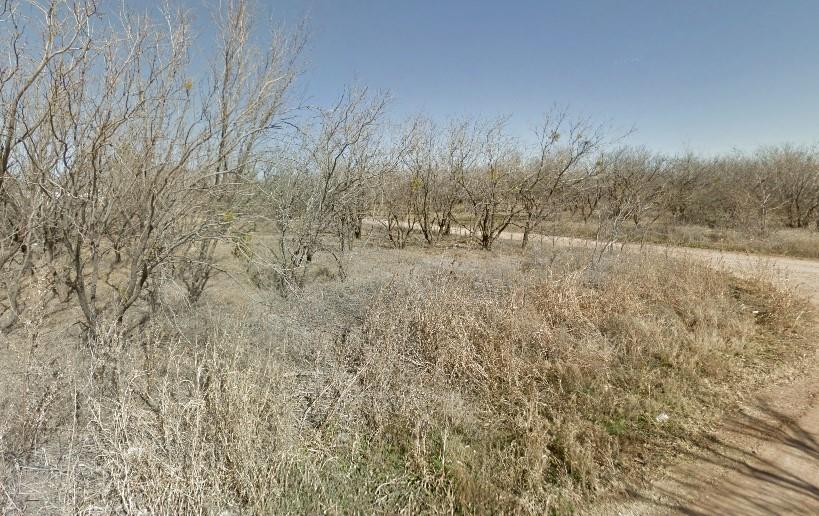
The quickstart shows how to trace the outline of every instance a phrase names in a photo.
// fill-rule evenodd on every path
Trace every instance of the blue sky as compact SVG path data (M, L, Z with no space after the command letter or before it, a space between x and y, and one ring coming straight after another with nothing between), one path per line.
M345 85L354 82L393 93L392 113L398 116L421 111L438 118L468 114L511 116L510 129L524 138L543 113L556 104L623 129L633 126L638 130L629 141L667 152L691 150L710 154L785 142L819 143L819 0L752 1L658 0L515 1L257 0L267 16L293 23L306 16L310 30L302 86L310 102L326 103L337 97ZM196 0L185 0L186 5L197 6Z

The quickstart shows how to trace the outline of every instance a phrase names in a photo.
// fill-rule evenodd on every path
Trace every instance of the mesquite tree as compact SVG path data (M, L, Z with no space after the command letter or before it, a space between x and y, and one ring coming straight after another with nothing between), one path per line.
M502 233L522 211L520 200L520 172L522 165L522 158L515 148L513 140L506 134L504 120L499 120L488 124L474 124L464 129L464 152L475 150L476 161L473 167L455 171L455 180L461 192L462 202L470 216L466 227L483 249L489 250Z
M295 141L290 142L277 153L278 159L269 164L265 182L260 186L263 218L271 222L276 234L276 243L266 249L268 255L258 257L257 266L272 268L275 272L276 282L284 292L302 287L310 265L317 254L324 253L334 258L339 270L343 274L343 256L355 235L354 217L361 209L362 196L378 183L378 177L385 171L381 124L388 98L382 94L371 96L366 89L351 89L330 109L318 109L314 123L300 129ZM337 236L337 245L332 245L330 236Z
M536 132L538 141L537 156L523 171L523 176L520 182L520 199L522 216L521 227L523 232L522 247L526 247L532 232L544 221L547 216L561 205L567 203L570 192L581 190L581 185L591 180L598 169L594 167L584 167L584 160L600 149L604 141L602 129L591 125L586 119L570 121L564 111L548 114Z
M207 261L212 242L225 234L232 187L221 180L228 174L252 169L259 143L281 112L283 95L292 81L293 65L289 50L278 45L262 60L242 36L250 16L243 0L228 3L223 14L225 41L231 41L230 59L208 77L194 74L189 62L194 42L184 13L168 11L155 18L124 11L116 14L98 12L92 0L54 0L39 2L7 2L3 17L3 63L0 73L0 95L3 105L0 157L0 278L8 295L0 307L3 327L10 328L25 314L26 304L42 297L32 286L45 284L51 296L78 307L83 325L93 334L100 324L111 322L131 329L151 315L160 285L171 263L191 263L189 252L197 251L196 260Z

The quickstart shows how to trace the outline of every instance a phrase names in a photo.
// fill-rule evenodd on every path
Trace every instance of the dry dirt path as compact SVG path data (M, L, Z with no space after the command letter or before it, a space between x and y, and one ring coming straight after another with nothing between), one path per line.
M629 500L604 505L592 511L598 514L643 515L654 514L725 515L819 515L819 345L807 361L804 372L786 382L771 386L754 395L737 413L724 421L712 436L713 443L691 451L679 466L673 467L659 480L647 488L634 489ZM647 250L700 259L720 264L739 273L748 272L760 266L771 267L783 274L783 281L790 281L819 308L819 262L785 257L764 257L709 250L648 246Z
M649 515L658 514L715 515L819 515L819 342L816 349L808 359L803 374L758 392L732 416L725 420L711 437L714 442L690 451L689 455L650 486L632 489L627 499L608 502L591 508L589 514ZM652 252L695 258L726 267L740 274L756 270L760 267L771 267L782 274L782 280L791 282L819 308L819 261L657 245L626 244L621 250L627 252ZM583 239L535 235L531 242L570 247L591 247L594 243ZM503 240L521 240L522 233L507 232L502 235ZM465 230L457 227L454 232L464 234Z

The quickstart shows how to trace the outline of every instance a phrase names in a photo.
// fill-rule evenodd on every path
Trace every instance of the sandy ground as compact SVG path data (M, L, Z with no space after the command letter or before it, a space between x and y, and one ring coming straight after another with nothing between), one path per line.
M595 509L592 513L631 515L645 514L736 515L806 514L819 515L819 389L819 347L817 347L802 375L784 384L771 386L758 393L734 416L723 422L720 428L712 437L713 443L691 451L682 464L669 470L664 477L649 487L632 491L630 500L605 505ZM814 261L781 257L760 257L717 251L649 246L650 250L688 256L719 263L739 273L747 272L759 266L772 267L783 274L782 281L790 281L819 308L819 261Z
M771 386L754 395L735 415L722 422L707 444L691 450L679 464L666 471L662 478L650 485L631 489L627 498L602 503L589 509L588 514L646 515L652 514L723 515L819 515L819 345L802 374L784 383ZM617 249L627 252L655 252L695 258L728 268L740 274L753 272L761 267L773 268L781 274L781 281L791 282L819 308L819 261L783 257L761 256L711 250L652 245L627 244ZM534 235L531 243L547 243L559 246L586 247L595 245L588 240ZM522 233L506 232L500 237L504 240L521 240ZM463 228L453 228L454 233L466 233Z

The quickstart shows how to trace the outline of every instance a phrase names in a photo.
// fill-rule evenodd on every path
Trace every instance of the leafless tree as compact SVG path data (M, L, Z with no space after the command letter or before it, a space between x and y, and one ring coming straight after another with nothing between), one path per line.
M604 143L602 128L593 126L586 120L569 121L566 111L557 111L546 116L542 124L536 131L538 143L537 156L533 162L522 169L524 176L520 182L520 199L522 211L522 220L520 224L523 231L522 247L526 248L531 234L543 222L547 215L566 202L570 192L581 190L580 186L594 177L597 167L583 167L583 161L599 149Z
M777 186L779 199L785 211L786 223L790 228L807 228L813 221L814 217L819 216L819 163L815 154L810 149L785 145L785 146L761 149L757 154L763 168L771 173Z
M772 217L783 204L778 194L778 187L777 178L773 170L758 161L748 160L743 160L744 165L739 171L740 175L736 184L742 205L750 208L750 212L747 212L745 225L764 237L768 234Z
M12 325L24 311L28 277L49 277L51 292L75 300L86 328L93 333L103 319L125 324L125 314L142 307L126 326L131 327L149 317L160 279L175 261L191 262L190 251L201 261L209 259L214 240L224 236L228 224L224 216L231 203L228 188L219 180L228 172L252 169L257 146L281 109L283 95L292 80L293 68L289 52L275 48L260 62L235 30L229 35L240 43L230 51L231 63L255 63L237 75L223 74L200 80L190 73L191 34L184 13L166 10L158 17L137 15L125 9L116 14L98 14L93 1L51 0L47 2L12 3L3 20L12 30L6 33L9 68L0 71L0 93L4 102L2 145L0 149L0 200L3 225L13 237L3 240L0 273L7 287L6 326ZM244 1L236 0L225 10L226 30L245 26L249 16ZM225 90L232 103L228 108L214 92ZM42 40L31 44L25 35L37 34Z
M477 158L475 142L469 130L469 122L460 120L451 121L442 131L431 119L419 116L411 120L408 129L399 142L404 148L401 154L409 185L409 199L413 208L413 217L427 243L432 244L450 233L454 217L453 211L459 201L459 191L456 184L457 178L463 176L465 171L472 168Z
M664 184L664 168L667 162L663 156L652 154L645 150L625 147L616 150L599 158L598 165L601 169L601 179L603 187L603 206L597 211L598 225L595 248L592 261L595 265L605 252L612 248L620 239L624 223L632 222L636 228L647 221L654 222L659 215Z
M263 47L254 43L254 37L259 37L257 14L245 0L229 0L222 9L214 12L214 23L218 30L218 51L210 60L210 77L202 86L208 99L216 99L207 115L214 137L210 151L216 158L216 169L213 176L216 197L214 204L221 212L212 214L222 220L220 238L201 239L190 243L177 270L177 276L185 285L191 301L195 301L202 293L214 269L214 255L218 242L232 239L240 245L249 235L253 217L241 217L242 212L253 210L245 202L253 198L244 186L246 182L254 183L261 173L266 152L280 140L281 134L292 125L293 114L287 96L298 73L298 60L304 45L304 31L289 33L278 27L272 28ZM186 87L194 87L191 81Z
M579 215L585 225L597 211L604 193L603 184L599 177L602 167L602 161L595 160L593 164L587 165L587 180L570 185L569 189L567 193L568 211L573 216Z
M2 104L0 143L0 273L7 297L0 306L0 314L5 320L0 326L11 327L25 311L25 290L32 277L45 275L38 268L43 261L51 269L49 290L56 294L54 255L59 252L57 240L60 229L55 220L61 211L59 185L54 181L64 175L73 152L67 140L70 131L65 122L73 114L65 110L67 98L76 97L76 86L73 79L82 72L83 64L93 51L89 28L97 7L91 2L56 2L36 3L5 2L0 20L3 29L0 39L4 55L0 67L0 97Z
M302 287L310 263L318 253L331 254L342 271L341 255L347 250L356 230L353 222L360 207L362 192L374 186L384 169L380 127L387 102L386 94L371 96L366 89L350 89L332 108L318 110L316 124L299 130L299 139L279 154L280 158L267 173L267 179L262 187L267 213L266 218L272 221L276 229L277 241L275 248L271 249L279 285L285 290ZM327 235L336 235L338 246L333 246L327 240Z
M476 239L482 248L488 250L502 233L522 211L520 199L520 170L522 166L522 158L515 148L512 140L506 133L504 119L486 124L474 123L463 128L464 151L475 148L476 161L473 167L455 171L455 180L461 192L463 204L469 212L470 218L465 226Z
M399 171L391 171L384 176L381 189L382 193L381 204L383 215L379 220L386 231L389 240L393 247L400 249L406 247L412 234L418 229L419 225L416 207L418 186L412 178L408 178Z
M672 220L677 223L685 221L690 213L700 192L707 187L709 167L693 153L690 152L669 161L665 174L666 179L663 197L663 207L670 215Z

